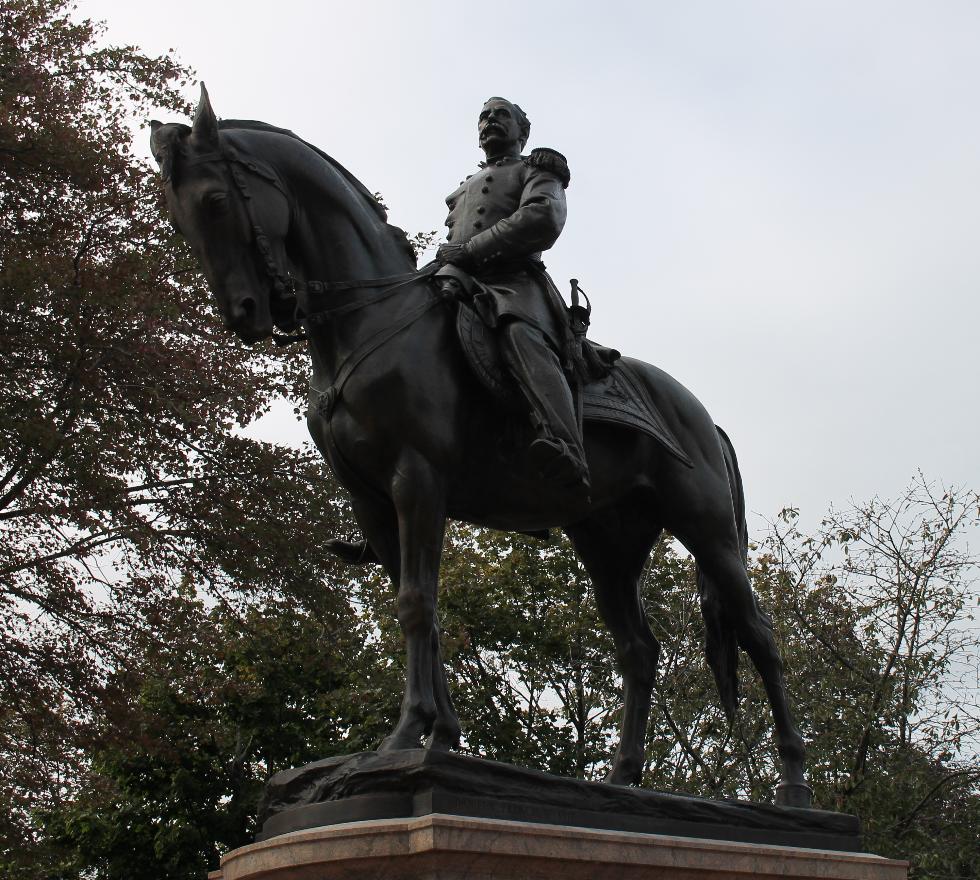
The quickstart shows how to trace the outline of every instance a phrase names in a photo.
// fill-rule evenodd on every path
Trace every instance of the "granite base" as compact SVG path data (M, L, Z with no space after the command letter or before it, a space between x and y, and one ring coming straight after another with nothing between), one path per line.
M766 878L793 878L797 880L907 880L908 863L861 853L683 837L435 814L420 817L359 821L285 833L230 852L222 860L221 870L210 875L211 880L417 880L666 880L762 880Z

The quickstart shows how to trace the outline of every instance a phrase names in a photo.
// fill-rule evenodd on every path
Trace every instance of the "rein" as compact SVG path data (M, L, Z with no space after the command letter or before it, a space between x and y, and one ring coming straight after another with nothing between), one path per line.
M332 282L312 281L303 282L296 279L291 279L294 283L293 289L297 295L297 304L294 315L297 321L305 320L309 326L319 326L331 319L382 302L396 293L400 288L413 281L431 276L439 266L434 263L414 272L374 279ZM369 297L362 297L346 303L335 305L322 305L314 307L308 302L304 305L299 303L299 294L314 294L347 290L362 290L386 285L384 289ZM287 336L273 333L273 340L277 346L283 347L297 342L309 340L305 332Z
M440 264L433 262L415 271L375 279L328 282L318 281L298 281L297 292L310 295L343 291L357 291L373 288L385 288L367 297L360 297L345 303L314 305L307 299L306 305L297 305L296 319L304 319L313 325L325 323L328 319L340 316L383 301L393 295L401 288L414 281L430 277L438 270Z

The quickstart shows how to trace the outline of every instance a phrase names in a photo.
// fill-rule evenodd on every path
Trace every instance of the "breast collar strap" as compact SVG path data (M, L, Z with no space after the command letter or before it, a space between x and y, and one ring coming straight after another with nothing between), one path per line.
M344 386L359 365L369 356L436 307L447 301L451 296L433 294L412 309L399 320L382 328L362 342L342 363L332 384L325 389L318 389L311 384L311 389L318 394L317 411L325 420L329 421Z

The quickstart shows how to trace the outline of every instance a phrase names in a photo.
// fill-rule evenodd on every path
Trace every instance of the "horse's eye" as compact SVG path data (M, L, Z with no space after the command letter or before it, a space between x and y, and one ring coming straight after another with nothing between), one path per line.
M226 207L228 199L227 193L222 192L211 192L205 198L205 202L209 208L220 210Z

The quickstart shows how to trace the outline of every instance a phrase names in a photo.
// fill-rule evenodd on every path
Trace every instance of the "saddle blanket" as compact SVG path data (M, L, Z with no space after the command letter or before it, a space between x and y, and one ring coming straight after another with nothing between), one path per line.
M583 420L617 424L640 430L659 442L666 450L687 466L693 468L693 462L680 446L673 433L666 424L631 365L619 360L604 379L586 385L582 392Z

